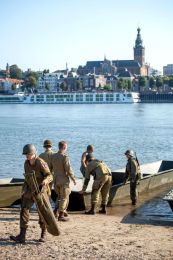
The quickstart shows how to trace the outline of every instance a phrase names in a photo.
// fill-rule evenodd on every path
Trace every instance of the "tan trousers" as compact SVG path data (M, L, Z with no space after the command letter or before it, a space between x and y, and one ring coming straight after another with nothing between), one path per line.
M66 184L66 185L59 184L54 188L57 195L57 199L56 200L55 206L58 210L60 213L60 211L63 212L67 209L69 202L69 196L71 192L69 185Z
M30 217L30 212L31 208L34 203L34 202L33 198L27 198L23 196L21 205L20 218L20 228L27 228L28 226L29 221ZM45 229L46 227L46 226L39 213L38 212L39 217L39 221L38 222L40 226L41 229Z
M112 182L112 176L108 175L103 175L102 177L97 180L94 180L93 187L92 186L91 200L91 204L97 204L99 200L99 195L101 192L102 201L102 205L107 205L108 200L109 196L109 192Z

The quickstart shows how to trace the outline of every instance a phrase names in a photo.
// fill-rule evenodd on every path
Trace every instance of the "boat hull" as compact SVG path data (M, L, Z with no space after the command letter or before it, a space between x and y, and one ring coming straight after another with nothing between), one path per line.
M173 170L168 170L170 171L166 171L154 174L151 177L150 175L145 177L141 180L139 185L137 185L138 195L149 192L165 185L173 183ZM130 184L128 183L124 184L126 185L121 184L113 185L110 190L109 201L109 205L113 205L117 203L120 200L130 195Z
M16 205L20 203L20 200L24 179L13 179L9 180L8 178L7 180L3 179L5 180L0 180L0 207L8 207L14 205Z

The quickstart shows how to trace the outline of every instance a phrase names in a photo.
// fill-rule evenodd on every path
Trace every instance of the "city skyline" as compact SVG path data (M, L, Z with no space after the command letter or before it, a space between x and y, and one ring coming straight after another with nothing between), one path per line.
M171 26L173 19L172 15L173 5L172 1L168 0L165 2L161 1L152 1L152 3L148 0L144 3L140 3L136 0L132 1L128 0L122 3L111 0L101 4L99 0L83 2L76 0L70 2L66 1L60 2L54 0L48 1L44 0L32 1L25 1L15 0L7 2L4 0L0 0L1 16L1 22L0 26L1 32L0 51L0 69L5 68L7 61L10 65L16 64L23 70L31 69L36 70L50 69L52 71L65 68L67 63L69 68L84 65L90 60L103 60L105 55L107 59L113 60L118 59L133 59L133 49L135 42L138 27L141 27L141 34L145 51L145 62L149 63L151 67L162 71L163 66L173 63L173 55L172 50L173 40Z

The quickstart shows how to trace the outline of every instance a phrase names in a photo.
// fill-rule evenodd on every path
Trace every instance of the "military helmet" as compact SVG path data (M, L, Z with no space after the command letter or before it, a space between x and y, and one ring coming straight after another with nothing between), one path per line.
M50 140L45 140L43 144L44 147L51 146L52 148L52 141Z
M23 153L24 155L29 154L36 154L36 149L34 145L32 144L26 144L23 148Z
M92 151L93 153L94 149L93 145L88 145L87 147L87 151Z
M135 155L134 151L132 150L127 150L125 153L125 155L130 155L128 156L134 157Z

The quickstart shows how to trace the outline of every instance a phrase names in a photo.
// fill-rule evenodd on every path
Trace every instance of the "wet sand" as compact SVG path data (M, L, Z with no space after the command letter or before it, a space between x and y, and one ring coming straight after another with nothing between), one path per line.
M18 234L19 228L19 209L13 208L0 209L0 259L4 260L35 259L39 260L44 259L98 259L153 259L173 259L173 223L160 222L158 223L148 220L143 220L142 222L128 214L131 206L126 206L124 210L120 208L116 210L108 207L108 216L97 214L93 216L88 216L82 213L84 212L71 213L69 222L64 223L58 222L61 233L60 237L54 237L49 234L47 236L47 241L44 243L39 243L40 229L38 223L38 216L36 211L31 213L31 219L27 233L27 240L25 244L17 244L9 239L10 234ZM115 213L119 211L119 215Z

